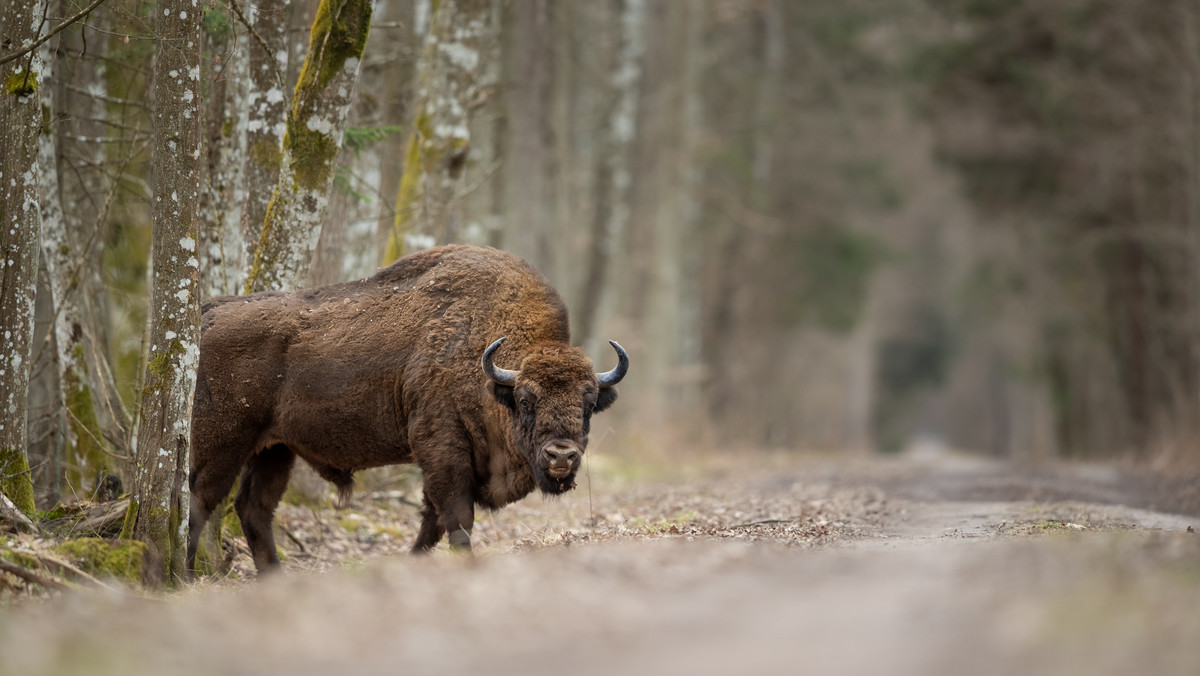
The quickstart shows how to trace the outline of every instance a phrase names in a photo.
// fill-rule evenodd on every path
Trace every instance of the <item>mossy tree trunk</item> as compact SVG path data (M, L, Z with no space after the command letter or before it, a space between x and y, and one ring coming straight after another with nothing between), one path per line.
M28 395L41 221L39 207L38 133L42 122L37 90L41 83L41 62L36 49L28 56L0 65L0 176L0 490L20 509L31 515L34 511L33 492L26 453ZM0 14L0 56L35 41L44 14L44 3L33 0L9 0Z
M247 293L264 290L294 288L306 279L332 183L336 159L342 145L344 129L374 6L374 0L321 0L312 28L305 62L295 89L283 139L279 176L265 216L257 250L245 287Z
M601 354L599 330L604 326L611 311L612 293L608 290L612 264L622 246L630 209L631 167L631 153L636 131L645 12L644 0L623 0L620 13L617 45L608 94L607 127L597 155L597 167L594 182L595 195L592 228L592 239L576 324L576 338L596 355Z
M490 40L492 28L490 0L435 0L431 3L430 20L417 76L418 100L414 106L414 117L405 150L405 166L397 194L394 223L384 254L385 262L390 262L410 251L429 247L447 239L454 204L470 146L469 117L483 92L480 83L489 66L480 58Z
M278 178L288 110L287 83L281 80L286 76L289 53L287 35L290 0L253 0L246 3L244 15L261 42L256 37L248 41L249 63L246 98L246 155L244 169L244 195L241 227L244 259L247 263L253 261L263 228L268 206Z
M54 122L43 127L41 141L42 214L43 218L42 256L47 272L54 317L54 344L57 350L59 395L66 433L63 479L81 494L91 496L115 468L111 453L122 450L113 441L125 439L125 417L107 376L111 371L97 307L102 291L100 268L104 239L104 211L108 187L104 174L105 103L95 92L104 92L107 50L107 42L99 39L87 44L82 31L105 28L107 14L101 9L91 16L89 29L76 24L45 45L44 67L55 75L42 90L43 118ZM60 13L70 14L63 2Z
M154 65L152 163L153 184L152 213L153 222L149 360L144 379L135 457L134 500L132 536L148 545L148 574L152 580L162 581L183 576L189 496L186 482L189 460L190 413L198 355L199 325L197 237L201 160L201 110L200 87L201 17L192 0L160 0L155 10L156 53Z

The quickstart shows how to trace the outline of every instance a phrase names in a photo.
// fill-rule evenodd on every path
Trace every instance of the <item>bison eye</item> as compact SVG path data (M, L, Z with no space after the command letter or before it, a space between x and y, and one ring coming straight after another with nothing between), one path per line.
M528 412L531 410L532 406L528 398L522 398L519 400L519 404L523 412Z

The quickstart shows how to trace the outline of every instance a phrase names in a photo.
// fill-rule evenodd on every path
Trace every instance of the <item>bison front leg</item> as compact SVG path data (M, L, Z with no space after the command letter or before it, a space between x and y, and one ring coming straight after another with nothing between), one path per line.
M443 534L447 534L451 550L466 553L471 553L471 533L473 526L474 512L473 485L471 475L467 472L450 472L425 469L425 494L421 528L411 553L418 554L426 553L438 544Z

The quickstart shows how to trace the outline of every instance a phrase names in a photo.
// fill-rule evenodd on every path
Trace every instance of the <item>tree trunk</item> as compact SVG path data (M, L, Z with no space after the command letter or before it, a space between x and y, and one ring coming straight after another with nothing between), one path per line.
M265 218L259 243L245 288L247 293L269 289L288 289L297 287L306 278L333 178L336 159L342 144L344 128L373 10L373 0L322 0L312 27L308 52L294 93L283 142L280 172Z
M652 400L646 410L656 416L683 411L702 375L696 369L698 362L698 296L694 283L701 242L696 227L699 208L696 193L699 185L700 79L702 38L707 2L671 4L671 10L680 13L670 23L677 24L673 54L680 82L676 94L667 110L667 126L675 127L672 152L666 156L653 234L650 294L648 300L648 348L646 376Z
M561 277L555 267L555 253L551 241L552 186L547 166L551 161L552 129L550 90L553 83L554 63L552 48L551 9L548 0L518 0L511 5L511 31L506 41L508 74L504 103L507 133L507 155L503 157L509 228L505 235L505 244L509 249L527 259L547 275L560 291L564 291Z
M26 56L0 65L0 193L0 362L0 491L27 514L33 514L35 509L27 455L27 415L31 344L34 322L38 251L41 229L39 202L38 134L42 122L37 90L43 83L38 49ZM0 14L0 56L36 40L45 12L45 3L34 0L11 0Z
M247 47L249 54L249 69L245 102L247 108L245 165L244 170L244 207L241 215L242 257L248 263L253 260L263 228L270 199L278 178L287 118L287 83L281 80L285 78L289 61L287 33L290 0L255 0L246 4L245 15L252 29L262 40L251 38Z
M480 79L489 64L482 63L480 57L490 31L490 0L441 0L434 4L417 78L419 100L415 104L415 115L405 150L405 168L400 183L395 206L396 214L384 256L387 263L411 251L430 247L446 239L452 228L453 208L470 147L469 118L480 92Z
M204 169L198 248L200 264L200 290L202 298L236 293L244 282L245 270L241 217L245 201L243 176L247 158L246 133L247 119L246 110L249 70L245 44L254 45L254 40L236 30L235 18L229 16L220 21L206 21L205 52L202 73L207 93L204 113L206 137L203 146L207 159Z
M608 113L606 137L597 156L597 164L591 246L581 303L578 311L576 340L585 345L594 356L600 354L601 346L598 330L606 325L613 295L609 291L610 267L623 242L630 209L629 200L631 181L631 147L636 134L636 128L644 26L644 0L623 0L620 14L619 42L608 94L611 103Z
M134 504L130 509L133 537L148 544L147 575L159 582L183 577L189 500L187 480L189 461L190 412L199 350L199 265L197 247L201 160L201 106L200 89L201 15L189 0L160 0L155 11L156 47L153 92L155 123L152 144L153 197L152 284L150 299L150 353L143 384L139 426L135 451Z
M42 255L47 273L54 318L54 342L57 352L59 399L67 433L62 478L82 496L92 497L115 468L111 454L119 449L125 434L125 418L118 398L110 394L106 374L111 372L96 309L102 290L100 270L103 247L107 182L101 170L105 160L104 101L95 93L105 91L107 42L86 46L82 25L65 29L44 56L47 69L54 68L53 87L42 90L43 106L52 122L43 132L41 146L42 207L43 227ZM102 29L107 23L104 12L93 14L90 27ZM60 12L67 15L67 3L60 3Z

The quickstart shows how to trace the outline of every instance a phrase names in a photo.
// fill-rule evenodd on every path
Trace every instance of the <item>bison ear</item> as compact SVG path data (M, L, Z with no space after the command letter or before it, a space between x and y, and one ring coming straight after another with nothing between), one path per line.
M494 399L511 410L515 410L516 406L514 391L514 387L501 384L494 381L489 381L489 389Z
M599 413L610 407L617 399L618 393L616 387L608 387L599 389L596 403L593 409L593 413Z

